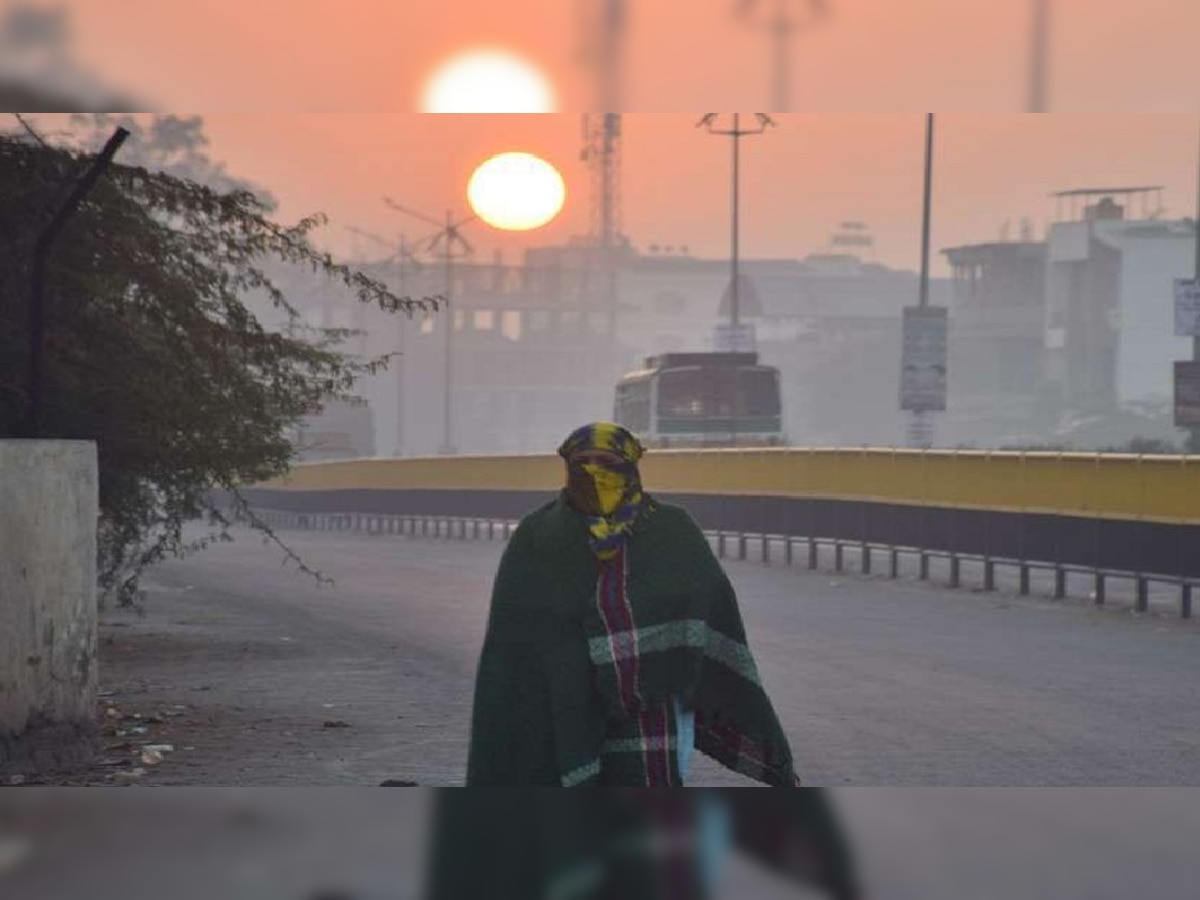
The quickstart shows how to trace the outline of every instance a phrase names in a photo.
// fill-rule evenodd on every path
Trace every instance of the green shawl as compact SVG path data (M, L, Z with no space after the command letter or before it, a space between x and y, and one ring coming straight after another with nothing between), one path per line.
M699 804L705 801L723 804L731 817L733 845L720 852L738 849L795 883L808 886L831 900L856 900L861 896L853 854L834 808L822 790L809 788L792 791L752 791L736 789L707 789L683 791L627 790L568 792L549 790L437 790L427 871L427 900L457 900L487 897L502 900L700 900L710 893L698 871L702 846L696 842Z
M477 674L467 778L467 786L637 786L645 783L620 765L620 751L611 740L623 730L612 642L598 635L596 605L600 565L589 547L586 521L560 497L527 516L515 531L504 554L494 586L488 626ZM646 704L666 703L677 696L695 713L696 749L731 769L772 786L796 786L790 748L762 684L748 645L734 590L698 526L682 508L657 503L655 512L638 521L627 544L627 592L637 633L638 693Z

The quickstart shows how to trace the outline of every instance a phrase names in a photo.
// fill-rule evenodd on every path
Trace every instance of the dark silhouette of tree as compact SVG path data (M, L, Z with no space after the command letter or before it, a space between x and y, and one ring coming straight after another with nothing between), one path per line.
M357 360L338 351L346 332L308 327L270 274L275 265L304 266L316 277L340 282L358 300L401 315L437 306L439 298L412 299L396 296L382 283L340 264L311 245L310 233L325 220L317 214L289 227L271 220L267 202L247 190L222 190L147 167L129 166L120 156L67 223L50 255L45 286L48 325L43 436L97 441L99 458L101 521L99 555L101 586L127 603L136 596L138 574L149 564L231 538L229 529L235 521L249 522L281 546L301 569L319 578L262 523L243 500L239 488L287 473L296 455L290 436L298 422L332 400L353 400L355 381L387 364L385 359ZM32 245L59 198L90 162L73 150L42 145L24 135L0 135L0 436L16 435L25 405L23 374L27 353L26 303ZM197 121L166 119L141 150L177 167L205 166ZM283 328L267 328L244 301L251 294L266 295ZM184 526L201 517L213 527L198 540L185 539ZM208 174L220 182L224 170L208 162Z
M172 114L156 114L148 119L128 114L91 113L73 115L70 120L77 132L73 144L77 150L86 151L100 146L118 126L130 133L121 154L122 164L160 172L182 179L193 181L218 191L251 191L270 209L274 209L275 202L265 189L229 174L224 164L211 158L208 151L209 143L202 116L180 116Z

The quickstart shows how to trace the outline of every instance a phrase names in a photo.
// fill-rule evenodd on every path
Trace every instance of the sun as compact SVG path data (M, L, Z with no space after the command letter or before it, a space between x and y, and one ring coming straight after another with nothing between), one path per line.
M546 225L558 215L565 203L566 189L562 175L552 164L530 153L508 152L491 157L478 167L469 180L467 192L470 205L479 218L496 228L511 231L526 231Z
M537 68L522 58L504 50L474 50L450 59L436 70L425 85L421 106L423 112L442 113L549 113L555 111L555 97L549 82Z

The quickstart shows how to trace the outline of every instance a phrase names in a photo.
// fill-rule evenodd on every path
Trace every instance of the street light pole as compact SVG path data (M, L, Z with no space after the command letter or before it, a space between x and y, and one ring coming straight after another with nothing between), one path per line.
M1197 284L1200 284L1200 147L1198 147L1197 196L1197 205L1194 229L1195 233L1195 245L1194 276ZM1200 453L1200 428L1193 427L1190 432L1189 453ZM1193 349L1192 358L1194 362L1200 362L1200 335L1193 335Z
M454 287L454 256L453 249L448 239L444 254L445 266L445 294L446 310L444 336L443 444L439 451L443 455L454 455L455 451L452 409L452 398L454 390L453 370L453 351L454 345L453 334L455 327L456 311L452 302ZM453 216L451 211L446 211L446 234L453 234Z
M47 322L45 287L48 257L53 244L83 200L111 164L114 157L129 135L128 130L118 127L57 209L48 223L36 237L30 269L31 275L27 308L28 352L25 377L25 408L23 412L22 436L31 439L40 438L44 423L45 353Z
M742 135L739 129L739 113L734 113L733 117L731 170L731 323L735 331L739 324L740 302L740 141Z
M792 23L788 15L788 0L776 0L775 15L770 24L771 33L774 39L774 65L773 112L780 113L787 112L789 101L788 84L789 78L788 43L792 29Z
M767 114L755 113L757 124L751 128L742 128L740 114L734 113L732 117L732 129L719 129L715 127L718 113L709 113L698 122L698 127L705 127L709 133L729 137L731 141L731 263L730 304L731 340L736 342L740 321L740 142L743 137L761 134L769 127L773 127L775 123ZM736 364L733 368L733 394L730 415L730 444L735 447L738 442L738 416L740 412L740 373Z
M762 134L776 123L764 113L756 113L757 125L751 128L742 128L740 114L734 112L732 129L721 129L714 127L718 113L709 113L698 123L698 127L705 127L710 134L729 137L731 141L731 250L730 321L735 332L740 321L740 298L739 294L740 268L740 140L744 137Z
M1045 113L1047 109L1047 89L1049 37L1050 0L1033 0L1029 92L1028 108L1030 113Z
M397 336L398 354L396 377L396 389L397 393L395 411L396 416L395 447L394 456L403 457L406 432L404 420L406 405L405 400L406 380L406 338L407 334L406 315L402 313L398 318ZM399 296L405 296L407 256L408 252L407 242L403 234L399 239L397 261L397 291Z
M926 117L926 135L924 165L924 182L922 228L922 240L919 304L922 309L928 307L930 269L932 190L935 113L928 113Z
M794 15L792 10L793 0L775 0L773 10L765 20L759 20L772 39L772 112L783 113L789 111L790 97L789 85L790 75L789 44L794 35L816 24L828 15L827 0L806 0L810 11L806 17ZM760 0L740 0L741 15L750 18L760 4Z
M409 314L400 310L397 314L397 332L396 401L395 405L396 423L394 434L395 441L393 455L397 457L403 456L406 433L404 428L406 375L405 368L407 364L406 350L407 336L406 320ZM395 241L357 227L349 226L348 231L393 250L395 264L396 292L398 296L406 296L407 264L415 261L409 249L406 237L402 235ZM363 331L363 353L366 353L365 334L365 318L360 321ZM331 327L327 309L323 318L323 327Z
M458 256L468 256L474 252L474 248L461 234L462 227L477 219L478 215L471 215L456 221L451 210L447 210L444 223L407 208L388 198L384 198L385 204L395 210L428 223L437 225L439 229L427 242L429 250L441 254L445 268L445 303L443 352L444 362L443 391L443 440L438 452L442 455L455 455L457 451L454 439L453 406L454 383L453 374L455 311L453 307L454 263ZM461 253L456 250L456 243L461 249Z
M935 114L929 112L926 116L922 224L921 261L918 307L923 310L928 308L929 300L933 163L935 127ZM915 409L910 423L909 442L910 447L924 449L932 445L933 433L932 422L927 411L922 409Z

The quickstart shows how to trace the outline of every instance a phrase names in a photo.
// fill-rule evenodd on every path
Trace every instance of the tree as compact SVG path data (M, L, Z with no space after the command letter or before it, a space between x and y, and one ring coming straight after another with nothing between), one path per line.
M212 160L208 153L209 140L204 131L203 117L196 115L183 117L172 114L156 114L148 119L128 114L94 113L71 116L71 122L78 132L73 145L78 149L99 146L119 126L130 133L121 153L122 164L160 172L204 185L220 192L250 191L262 200L266 209L273 210L276 204L265 189L229 174L223 163Z
M115 164L87 196L53 247L46 280L47 315L45 437L94 440L98 444L101 517L99 559L101 587L126 604L135 598L139 574L150 564L230 538L234 522L248 522L281 546L297 566L315 576L250 510L239 488L285 474L296 456L289 438L296 423L332 399L354 399L355 380L386 365L387 359L357 361L337 351L345 331L312 329L267 274L271 264L287 263L342 283L361 301L400 314L437 307L440 298L411 299L395 296L384 285L314 249L309 236L325 220L317 214L289 227L269 219L267 202L246 190L224 191L147 168ZM16 434L24 407L23 374L27 352L25 307L33 242L64 190L89 163L80 153L0 134L0 436ZM252 291L265 294L286 324L281 330L267 329L243 301ZM212 528L203 538L187 541L183 526L204 517ZM186 122L173 134L194 145L194 133Z

